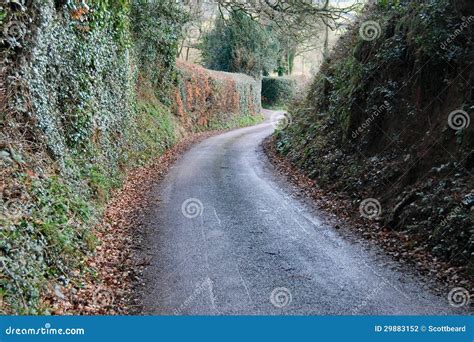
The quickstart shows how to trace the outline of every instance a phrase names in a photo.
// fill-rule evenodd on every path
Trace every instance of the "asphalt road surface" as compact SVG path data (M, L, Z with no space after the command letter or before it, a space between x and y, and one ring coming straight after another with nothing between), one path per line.
M143 314L175 315L286 315L449 314L454 312L446 297L434 295L423 282L404 267L332 227L323 215L293 196L291 187L275 173L260 147L262 141L273 132L273 125L267 120L264 124L232 131L210 138L196 145L181 157L161 183L152 192L157 204L149 212L144 251L152 261L144 273L145 288L142 294ZM264 111L267 118L276 112Z

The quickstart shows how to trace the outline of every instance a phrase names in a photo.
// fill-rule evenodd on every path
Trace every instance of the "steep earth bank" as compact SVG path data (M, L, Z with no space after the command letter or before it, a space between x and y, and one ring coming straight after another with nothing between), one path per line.
M473 209L474 126L471 121L474 104L472 89L474 83L472 63L474 54L473 50L474 6L470 1L399 1L397 5L374 5L343 37L314 80L306 99L291 108L287 125L276 134L274 145L281 155L314 181L313 186L344 200L348 214L363 219L366 226L375 233L394 232L409 253L428 252L433 261L459 266L468 277L473 277L474 234ZM447 269L438 277L457 281L459 267Z

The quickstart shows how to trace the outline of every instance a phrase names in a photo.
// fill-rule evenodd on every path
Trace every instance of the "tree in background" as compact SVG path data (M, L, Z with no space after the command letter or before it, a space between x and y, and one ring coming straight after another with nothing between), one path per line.
M364 0L306 0L276 1L272 0L244 1L215 0L221 12L243 12L255 21L272 26L280 44L277 72L281 76L292 73L293 63L296 56L321 48L324 57L328 54L328 40L329 30L334 31L350 22L351 15L362 7Z
M131 22L131 29L135 52L138 59L138 63L140 75L143 79L152 84L158 98L166 105L169 101L169 92L175 81L175 62L178 51L178 44L182 32L182 28L187 22L189 18L187 14L182 7L173 0L161 0L157 1L143 0L135 0L131 2L130 20Z
M278 61L276 70L274 71L278 73L278 76L289 75L293 72L294 60L298 52L299 46L297 42L293 40L290 36L278 30L276 30L279 43Z
M188 22L182 27L182 36L179 48L178 56L181 56L184 60L189 61L191 50L199 48L198 44L202 37L210 28L208 24L217 13L218 9L216 4L207 0L181 0L184 8L189 18Z
M306 39L311 39L315 31L319 30L321 21L334 30L341 24L340 20L345 18L347 14L361 8L365 0L299 0L283 1L279 0L241 1L215 0L219 7L230 12L234 11L239 11L244 12L253 19L262 22L271 22L294 40L300 41L302 44ZM339 5L341 2L344 6Z
M262 73L267 74L275 69L279 58L278 53L280 49L278 41L275 36L271 26L262 26L259 22L255 21L245 12L239 10L230 12L228 17L221 16L217 18L214 28L204 36L200 45L203 61L206 66L211 69L223 71L244 73L259 78Z

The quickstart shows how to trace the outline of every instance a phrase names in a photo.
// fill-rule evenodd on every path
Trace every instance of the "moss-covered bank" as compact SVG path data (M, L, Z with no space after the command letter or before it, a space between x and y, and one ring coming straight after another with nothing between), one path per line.
M474 126L471 121L474 104L472 94L473 75L472 62L473 51L474 7L471 1L382 1L371 7L346 34L316 76L305 100L290 110L293 124L278 133L276 141L278 150L325 189L353 199L353 214L359 216L359 209L373 209L366 222L377 230L380 226L400 232L408 249L429 251L434 257L463 267L472 274L474 248L473 209ZM374 207L360 208L363 199L369 199Z

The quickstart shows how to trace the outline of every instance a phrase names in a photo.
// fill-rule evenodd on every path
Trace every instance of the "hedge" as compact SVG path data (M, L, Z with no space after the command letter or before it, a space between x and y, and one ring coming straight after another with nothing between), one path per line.
M295 80L283 77L263 77L262 82L262 104L265 106L276 106L283 105L290 101L293 97L295 93L295 89L297 84Z
M243 74L239 74L208 70L200 66L178 61L177 66L179 71L178 82L178 86L176 90L175 111L185 126L191 126L203 128L209 128L217 123L226 125L226 122L233 121L238 117L243 116L259 116L261 109L259 86L254 78Z

